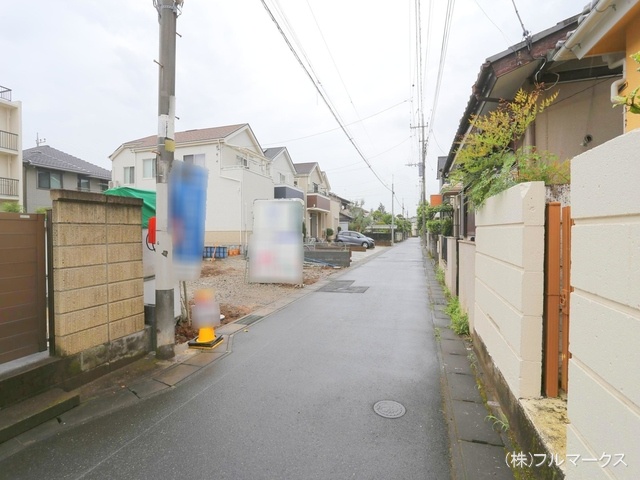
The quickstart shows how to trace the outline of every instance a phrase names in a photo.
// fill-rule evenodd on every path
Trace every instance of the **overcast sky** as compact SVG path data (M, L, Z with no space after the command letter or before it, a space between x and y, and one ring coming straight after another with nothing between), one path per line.
M397 200L393 210L413 216L421 196L418 169L419 156L417 111L415 0L266 0L269 6L307 67L320 82L323 94L348 130L348 138L283 39L260 0L186 0L178 24L176 91L176 131L249 123L262 148L286 146L295 163L317 162L327 174L333 192L349 200L364 200L365 208L374 209L382 202L390 212L392 179ZM158 47L158 16L151 0L67 0L60 2L45 0L14 1L0 0L3 24L0 35L3 57L0 84L12 90L13 100L22 101L23 149L36 146L36 135L55 148L111 170L109 156L121 143L157 133ZM512 0L456 0L427 159L427 194L437 193L436 156L447 155L483 60L522 40L522 30ZM430 120L442 47L447 2L421 0L425 120ZM586 0L514 0L526 29L535 34L583 10ZM380 180L367 165L349 139L355 143Z

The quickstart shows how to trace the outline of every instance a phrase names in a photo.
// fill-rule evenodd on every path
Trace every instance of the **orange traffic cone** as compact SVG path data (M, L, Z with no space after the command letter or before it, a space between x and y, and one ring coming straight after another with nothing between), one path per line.
M199 327L199 333L197 337L188 343L189 347L203 349L211 349L218 345L223 340L222 336L216 336L215 333L214 325L218 323L220 318L220 308L215 299L215 295L213 289L202 289L196 291L194 295L195 303L192 310L192 319L194 326Z

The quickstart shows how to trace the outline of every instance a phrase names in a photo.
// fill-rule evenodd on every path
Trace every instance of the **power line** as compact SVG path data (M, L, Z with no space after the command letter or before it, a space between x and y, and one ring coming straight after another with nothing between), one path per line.
M273 145L277 145L305 139L321 135L335 131L340 130L340 126L336 128L332 129L321 132L316 133L305 136L287 140L276 142L272 142L264 144L266 146ZM348 124L345 126L351 126L369 119L386 112L398 106L408 102L410 100L406 99L405 100L384 109L371 115Z
M531 50L531 38L530 33L525 27L516 5L515 0L512 0L512 2L514 9L519 21L523 31L523 37L525 40L527 44L528 49Z
M384 187L391 191L391 188L382 180L361 151L353 138L349 133L336 111L331 104L327 96L319 86L319 81L313 76L296 51L266 3L265 0L261 0L263 6L276 26L282 37L296 59L311 81L332 115L356 151L374 175Z
M510 45L515 42L513 42L507 37L505 33L493 20L482 7L478 1L479 0L474 0L476 4L481 11L487 18L500 32L505 40L506 40L508 45Z
M429 124L429 130L425 144L425 159L426 157L426 151L428 148L428 143L429 137L433 134L433 130L441 86L449 39L454 8L455 4L455 0L448 0L443 33L439 65L436 84L434 97ZM433 172L433 168L430 164L430 168Z

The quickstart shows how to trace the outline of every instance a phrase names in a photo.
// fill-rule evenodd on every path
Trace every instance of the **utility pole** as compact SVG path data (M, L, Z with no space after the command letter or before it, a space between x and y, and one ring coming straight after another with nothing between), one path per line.
M155 294L156 306L156 328L152 335L155 339L156 357L162 359L169 359L175 356L174 278L173 271L173 249L172 240L168 227L168 179L174 157L175 145L175 83L176 29L177 17L183 2L182 0L153 0L159 16L159 91L158 110L158 127L156 161L156 222L157 236L155 266L156 290Z
M391 246L395 245L394 244L394 224L395 220L394 216L394 190L393 175L392 177L392 184L391 188L392 198L392 205L391 203L392 210L391 215L392 213L391 226Z
M423 209L422 212L422 224L424 235L424 244L426 248L427 242L426 217L426 142L424 128L425 128L424 121L422 121L422 154L421 167L420 167L422 174L422 190L421 192Z

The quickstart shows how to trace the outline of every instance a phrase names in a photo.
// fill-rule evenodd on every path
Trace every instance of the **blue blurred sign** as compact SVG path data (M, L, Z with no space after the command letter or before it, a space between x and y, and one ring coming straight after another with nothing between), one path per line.
M176 280L194 280L200 277L200 273L204 243L206 208L206 199L208 172L205 168L180 161L174 160L168 181L169 225L173 241L173 256L175 276Z

